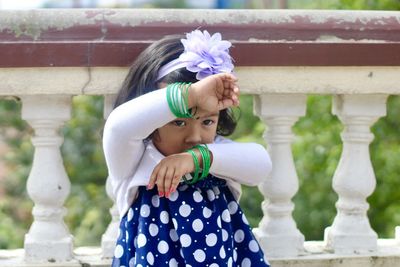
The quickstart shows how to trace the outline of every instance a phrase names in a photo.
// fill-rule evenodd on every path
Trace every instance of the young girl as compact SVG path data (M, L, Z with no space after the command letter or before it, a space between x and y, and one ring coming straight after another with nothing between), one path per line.
M254 143L237 143L223 137L232 133L236 125L230 107L239 106L237 80L231 73L233 66L228 51L231 43L222 40L219 33L210 36L208 32L196 30L185 36L168 36L148 47L133 64L116 101L115 108L107 120L104 131L104 152L121 219L120 229L112 266L264 266L269 266L259 245L253 235L246 219L237 202L240 194L240 184L257 186L271 170L271 163L267 152L262 146Z

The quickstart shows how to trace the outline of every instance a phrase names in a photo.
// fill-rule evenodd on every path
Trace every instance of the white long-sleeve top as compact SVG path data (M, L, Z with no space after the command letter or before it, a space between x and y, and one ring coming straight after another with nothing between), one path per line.
M161 127L176 118L169 108L166 96L166 89L164 88L149 93L129 101L119 106L111 112L105 124L103 138L103 148L113 191L120 216L122 218L137 197L139 186L144 186L148 184L153 169L164 157L151 142L143 142L154 130ZM271 170L272 166L270 158L265 148L261 145L254 143L238 143L217 135L213 144L207 144L213 155L213 161L210 168L210 173L217 177L225 179L232 192L237 199L240 197L241 189L240 184L254 186L259 184L268 174Z

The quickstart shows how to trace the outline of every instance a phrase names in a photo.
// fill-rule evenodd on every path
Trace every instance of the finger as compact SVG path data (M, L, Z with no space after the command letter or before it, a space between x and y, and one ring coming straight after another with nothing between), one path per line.
M181 179L182 175L178 174L175 174L171 184L170 193L172 193L176 191Z
M231 74L229 73L221 73L219 74L215 74L217 75L213 76L217 82L223 82L221 83L229 82L227 83L232 82L236 82L237 80L237 78Z
M158 171L156 181L158 192L160 197L163 197L165 193L164 187L165 173L166 175L167 168L166 167L164 168L160 168L159 173Z
M226 91L233 91L234 85L234 83L230 82L224 82L223 85L223 90Z
M221 83L223 83L225 87L231 87L229 86L234 85L238 82L235 80L229 79L225 79L221 81L223 82Z
M239 106L240 102L239 98L236 96L233 98L233 106Z
M234 93L234 87L228 86L230 87L224 87L221 93L223 97L229 97L230 95Z
M227 80L236 81L238 80L236 76L235 76L231 73L223 73L223 78Z
M233 88L233 92L237 94L240 94L240 90L238 86L235 84Z
M157 176L158 170L159 172L160 165L157 165L153 170L151 175L150 178L149 182L147 186L147 189L150 190L154 188L155 183Z
M240 95L240 91L239 87L235 84L233 84L231 88L228 89L230 90L226 90L230 97L234 95L238 96Z
M164 189L165 195L168 199L169 197L171 184L174 177L175 168L169 168L166 173L164 183Z
M225 94L224 94L223 98L235 100L236 99L238 99L239 95L239 93L234 92L233 88L232 90L226 90Z

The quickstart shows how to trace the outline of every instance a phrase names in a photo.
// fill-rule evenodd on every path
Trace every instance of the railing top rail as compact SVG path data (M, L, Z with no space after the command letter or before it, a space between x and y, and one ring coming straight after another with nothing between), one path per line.
M0 67L95 66L128 66L138 54L149 44L167 34L184 33L197 28L206 29L210 32L220 31L225 38L235 43L232 52L238 66L400 66L400 12L384 11L339 11L317 10L210 10L142 9L42 9L25 11L0 11Z
M327 35L336 36L335 42L376 40L374 41L400 41L400 12L386 11L300 10L216 10L160 9L38 9L40 10L16 11L0 11L0 40L5 41L129 41L150 41L158 39L166 34L180 33L189 31L200 26L211 31L223 31L226 38L238 41L299 41L309 41L324 42Z

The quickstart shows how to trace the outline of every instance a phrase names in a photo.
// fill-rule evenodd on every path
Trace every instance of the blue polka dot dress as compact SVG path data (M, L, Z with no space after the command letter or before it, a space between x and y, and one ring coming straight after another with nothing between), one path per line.
M203 266L210 267L225 266L244 267L251 266L264 267L269 266L259 245L252 233L245 216L224 180L209 175L208 178L193 185L180 184L177 191L171 194L170 198L159 197L157 189L147 190L145 186L140 187L138 197L121 221L117 243L112 264L113 267L178 266L190 267Z

